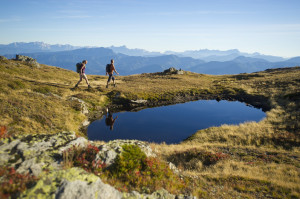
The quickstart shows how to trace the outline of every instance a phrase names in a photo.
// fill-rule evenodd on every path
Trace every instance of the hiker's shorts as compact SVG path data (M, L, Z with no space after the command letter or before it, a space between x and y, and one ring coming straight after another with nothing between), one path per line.
M109 83L111 80L111 78L114 82L115 78L113 75L114 74L109 74L108 81Z

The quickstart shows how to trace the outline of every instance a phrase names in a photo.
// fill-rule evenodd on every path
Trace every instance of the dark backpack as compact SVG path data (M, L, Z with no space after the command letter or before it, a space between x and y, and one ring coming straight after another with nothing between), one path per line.
M84 65L80 62L76 64L76 69L77 73L80 73L83 66Z
M106 71L107 73L111 73L113 70L112 64L107 64L106 67Z

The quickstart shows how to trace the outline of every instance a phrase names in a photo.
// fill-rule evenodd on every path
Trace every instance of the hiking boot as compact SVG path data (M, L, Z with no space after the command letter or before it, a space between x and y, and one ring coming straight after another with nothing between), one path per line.
M88 86L88 89L92 88L89 84Z
M106 85L106 88L108 88L108 85Z
M74 87L74 88L78 88L78 84L77 83Z
M114 84L114 87L116 87L116 84Z

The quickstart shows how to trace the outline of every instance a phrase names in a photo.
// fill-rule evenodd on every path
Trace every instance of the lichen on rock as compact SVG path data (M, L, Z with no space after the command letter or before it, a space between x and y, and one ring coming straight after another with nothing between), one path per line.
M84 138L76 138L75 133L67 132L62 132L54 135L46 134L32 135L28 135L21 137L12 138L8 138L1 140L0 147L0 165L10 167L15 167L18 173L30 173L36 176L39 176L43 169L49 169L56 168L60 167L60 163L62 159L62 154L64 150L74 145L79 145L84 146L87 144L87 140Z
M96 161L99 160L101 160L108 166L112 165L114 163L117 156L118 155L123 151L122 146L126 144L135 145L136 145L141 148L141 150L145 153L147 157L154 157L156 156L149 145L145 142L140 141L136 140L113 140L101 146L99 153L97 154Z

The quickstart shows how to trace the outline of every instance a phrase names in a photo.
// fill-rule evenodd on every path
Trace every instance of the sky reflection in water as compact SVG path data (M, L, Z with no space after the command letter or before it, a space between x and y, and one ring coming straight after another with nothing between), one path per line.
M174 143L178 143L193 134L198 130L214 126L219 126L223 124L238 124L247 121L259 121L265 117L265 114L262 110L247 106L243 103L237 102L222 101L218 102L213 100L199 100L201 101L188 102L183 104L179 104L146 109L136 112L123 112L108 114L101 119L93 122L88 128L88 136L89 140L101 140L108 141L116 139L134 139L159 143L164 142L168 144Z

